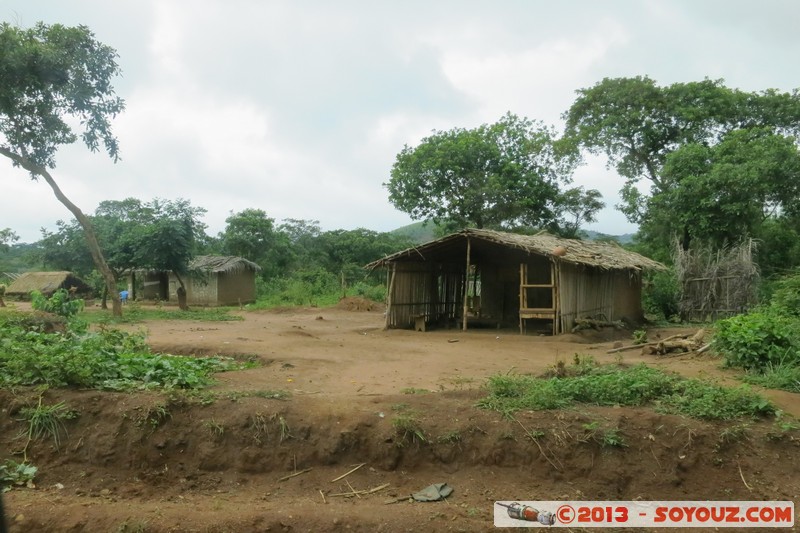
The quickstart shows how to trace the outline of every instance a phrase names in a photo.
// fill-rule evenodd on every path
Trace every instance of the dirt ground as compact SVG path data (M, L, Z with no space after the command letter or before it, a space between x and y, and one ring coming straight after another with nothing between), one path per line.
M652 409L579 407L561 411L517 413L517 422L475 407L487 376L509 372L539 374L560 360L570 364L575 354L590 355L600 362L648 363L690 376L706 376L734 384L736 372L719 370L719 360L707 355L658 358L631 351L615 355L605 353L619 337L629 341L631 332L586 332L556 337L520 334L513 330L384 331L382 309L343 308L242 311L243 322L160 321L129 328L144 328L154 350L178 354L219 354L257 360L258 368L220 374L216 385L198 394L131 393L49 390L45 397L50 404L61 400L81 415L67 423L67 432L58 450L51 442L37 442L27 452L39 470L34 488L17 489L4 496L11 532L100 531L105 532L394 531L491 531L494 500L800 500L799 433L780 430L773 420L712 423L654 413ZM36 401L36 390L0 391L0 459L22 448L17 410ZM455 491L445 502L386 504L437 482L447 482ZM625 447L602 446L587 427L619 428ZM765 391L772 401L787 413L800 417L800 402L795 394ZM422 435L398 434L391 421L404 416L418 420ZM276 391L288 391L288 399L273 398ZM341 479L333 480L364 462L362 467ZM649 337L677 332L652 330ZM525 433L540 435L534 442ZM375 491L352 496L353 491Z

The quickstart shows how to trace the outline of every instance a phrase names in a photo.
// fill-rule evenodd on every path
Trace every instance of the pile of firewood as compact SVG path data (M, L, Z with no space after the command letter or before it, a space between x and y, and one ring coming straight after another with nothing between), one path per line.
M677 354L690 352L703 353L710 347L710 343L704 343L705 331L703 328L693 334L689 333L670 336L662 340L619 347L608 351L607 353L614 353L641 348L643 355L658 355Z

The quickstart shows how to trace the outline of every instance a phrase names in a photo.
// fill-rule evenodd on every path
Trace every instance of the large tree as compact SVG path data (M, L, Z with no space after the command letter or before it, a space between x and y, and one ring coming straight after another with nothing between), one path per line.
M471 226L485 228L543 227L557 222L562 214L563 186L569 183L577 161L577 153L566 143L558 143L555 132L539 123L508 113L495 124L485 124L474 129L457 128L447 131L436 131L415 147L405 146L396 158L387 187L390 201L400 210L410 214L413 219L431 219L435 222L445 222L457 227Z
M726 87L721 79L659 86L649 77L607 78L592 87L578 90L578 97L564 116L567 126L565 135L591 153L604 155L625 181L621 193L623 202L619 207L632 222L643 223L648 212L649 198L670 191L676 184L675 176L664 176L664 168L670 154L685 146L715 146L736 130L765 129L779 135L796 135L800 130L800 92L782 93L772 90L749 93ZM642 192L638 184L642 180L650 182L649 192Z
M226 228L219 236L222 249L225 253L243 257L256 263L260 266L263 279L270 279L285 274L293 256L288 235L276 229L274 219L268 216L266 212L260 209L249 208L237 213L232 213L226 220Z
M111 79L119 73L115 50L97 41L86 26L70 27L40 23L30 29L21 29L4 22L0 26L0 149L0 153L18 166L28 171L32 179L43 178L57 198L73 215L82 227L94 262L112 296L114 315L121 315L121 305L114 276L107 264L89 219L61 190L48 169L55 168L55 154L60 146L77 142L78 134L92 152L102 147L115 162L119 157L118 144L111 131L110 120L124 108L124 102L114 94Z

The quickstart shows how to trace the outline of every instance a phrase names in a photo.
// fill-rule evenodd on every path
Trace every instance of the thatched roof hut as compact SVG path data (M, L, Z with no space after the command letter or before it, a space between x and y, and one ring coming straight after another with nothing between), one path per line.
M257 272L262 269L255 263L241 257L205 255L207 256L197 256L188 263L189 276L182 276L180 281L174 273L152 271L143 273L143 291L139 297L146 299L177 301L177 290L181 280L185 283L188 304L210 306L243 304L255 301L256 297L255 277Z
M51 296L55 291L62 288L68 290L74 289L75 294L84 295L91 293L91 288L83 281L72 273L67 271L57 271L55 272L31 272L23 273L8 286L6 290L6 295L13 298L28 298L32 291L37 290L47 297Z
M367 265L370 269L388 267L387 327L419 327L420 323L459 321L465 330L468 322L505 324L518 323L521 331L525 331L527 319L551 323L553 333L569 331L577 319L590 317L614 321L622 319L641 320L641 271L649 269L664 269L664 265L611 243L560 238L549 234L522 235L479 229L467 229L419 246L398 252Z
M190 271L198 271L220 273L237 273L243 270L250 270L254 272L260 271L261 267L253 262L241 257L229 256L203 255L205 256L197 256L191 260L188 266Z

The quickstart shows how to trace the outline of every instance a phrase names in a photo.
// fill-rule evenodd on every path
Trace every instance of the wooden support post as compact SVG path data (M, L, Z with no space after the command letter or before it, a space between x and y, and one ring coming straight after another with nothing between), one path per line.
M524 334L524 321L521 310L527 307L526 303L525 290L524 286L526 283L526 272L525 263L520 263L520 279L519 302L519 310L520 308L519 322L520 334Z
M396 268L396 263L392 263L390 279L388 286L386 301L386 307L385 324L384 329L388 329L390 325L390 318L392 314L392 300L394 284L395 280Z
M471 242L469 237L467 237L466 260L466 267L464 283L463 313L462 322L462 330L467 332L467 323L469 283L470 267Z

